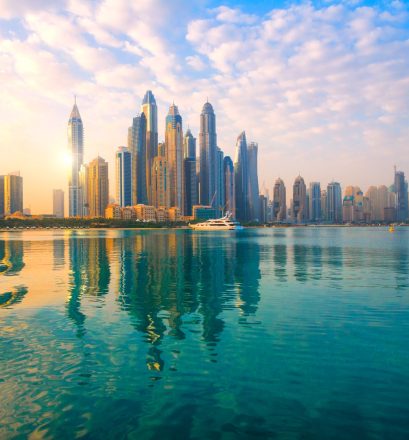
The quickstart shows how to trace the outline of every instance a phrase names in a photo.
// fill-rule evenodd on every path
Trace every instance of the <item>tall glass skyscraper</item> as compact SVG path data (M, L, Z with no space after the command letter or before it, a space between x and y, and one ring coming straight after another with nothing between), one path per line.
M117 202L121 207L132 206L132 154L126 147L120 146L116 153L116 191Z
M179 207L183 213L184 206L183 187L183 142L182 119L179 113L177 106L173 104L170 107L166 120L165 143L166 156L168 167L170 195L170 203L171 207Z
M98 157L88 164L88 193L89 215L91 217L105 217L105 210L109 202L109 189L108 168L108 164L102 157Z
M248 185L249 181L248 176L248 169L247 144L245 132L244 131L237 137L235 160L234 164L235 180L235 194L236 212L236 216L239 221L249 221L248 193Z
M248 147L248 155L247 153L248 161L249 190L248 194L249 196L249 219L252 221L260 221L260 203L259 194L258 171L258 165L257 161L258 149L258 144L254 142L251 142Z
M327 187L326 201L327 215L327 221L334 223L342 223L342 192L340 184L337 182L330 182Z
M216 180L215 193L215 201L214 205L220 212L220 213L224 211L224 168L223 164L224 154L222 150L217 146L216 155L216 172L215 176Z
M134 117L132 125L128 130L128 149L132 156L132 205L141 204L148 204L147 189L147 177L146 172L147 168L146 163L146 143L147 135L146 128L147 126L145 114L141 112L141 115Z
M407 184L405 181L405 177L404 172L395 170L394 183L394 187L396 195L396 220L401 222L408 220L408 193Z
M83 207L81 189L79 181L79 174L80 168L83 163L83 123L75 100L73 108L71 112L68 124L68 146L71 156L71 169L69 177L69 216L72 217L82 216Z
M18 172L16 173L12 173L4 176L4 214L9 215L18 212L23 213L23 179Z
M309 188L309 214L311 222L317 222L321 220L321 191L319 182L311 182Z
M212 105L208 102L206 102L203 107L200 117L199 148L200 148L200 175L199 179L200 193L200 204L205 205L211 205L216 206L216 200L215 196L216 188L216 158L217 146L216 123L216 117Z
M146 187L148 203L152 205L152 201L151 186L152 188L151 176L153 161L157 155L158 143L158 121L156 100L151 90L148 90L145 94L142 104L142 111L146 119L146 140L145 165Z
M224 206L225 212L230 212L234 217L236 216L235 201L234 178L234 167L232 159L228 156L226 156L223 161L224 169L224 193L225 199Z
M192 207L198 204L197 195L197 187L196 164L196 140L193 136L189 128L188 129L184 137L184 206L184 211L185 215L190 216L192 215Z

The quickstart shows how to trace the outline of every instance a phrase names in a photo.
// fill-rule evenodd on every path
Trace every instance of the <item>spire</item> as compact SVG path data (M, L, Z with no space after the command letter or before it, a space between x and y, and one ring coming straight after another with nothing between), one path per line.
M70 120L75 118L76 119L80 119L81 121L81 117L77 106L76 99L76 95L74 95L74 105L70 115Z

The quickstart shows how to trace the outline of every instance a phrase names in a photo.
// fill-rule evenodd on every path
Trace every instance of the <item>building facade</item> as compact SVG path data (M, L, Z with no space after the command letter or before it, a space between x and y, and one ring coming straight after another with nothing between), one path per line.
M292 213L293 221L297 223L302 223L308 220L307 213L307 207L306 186L304 180L300 175L295 180L293 187L293 192Z
M165 141L166 157L168 166L170 201L170 206L179 208L182 210L184 207L183 199L184 201L183 180L183 141L182 118L179 113L177 106L172 104L169 109L166 119Z
M249 220L248 191L248 185L249 181L248 174L248 169L247 144L245 132L244 131L237 137L235 160L234 164L235 180L235 194L236 216L239 221L245 222Z
M4 176L4 215L10 215L19 212L23 214L23 178L17 173L13 173Z
M75 100L73 108L71 112L68 124L68 147L71 157L71 168L69 178L69 217L78 217L82 216L82 191L79 180L79 173L83 160L84 147L83 143L84 135L83 123Z
M168 209L170 206L170 198L169 175L168 164L166 158L161 156L158 156L154 158L152 170L152 197L153 205L157 208L161 207Z
M404 172L395 170L394 184L394 188L396 196L396 221L401 222L408 220L408 191L407 184L405 180Z
M286 220L287 216L286 193L286 188L284 182L280 177L275 182L273 193L272 214L272 221L282 222Z
M130 151L125 147L120 146L116 153L116 196L117 202L121 207L130 206L132 205L132 155Z
M319 182L311 182L309 186L309 217L310 221L315 222L319 222L321 219L321 190Z
M342 223L343 219L342 218L342 192L340 184L337 182L332 182L327 185L326 203L327 213L327 221L331 223Z
M203 107L200 117L199 148L200 150L200 166L199 183L200 201L201 205L208 205L213 202L214 207L216 204L215 198L216 186L216 158L217 146L216 123L216 117L212 105L208 102L206 102Z
M224 198L225 196L224 204L224 208L225 212L231 213L233 217L236 217L235 200L235 193L234 184L235 180L234 171L234 167L232 159L228 156L225 156L223 160L224 176Z
M184 137L184 206L184 215L188 216L192 216L192 207L198 203L197 184L197 177L196 170L197 166L196 159L196 140L193 136L189 128L188 129Z
M102 157L98 157L88 164L88 186L87 191L88 193L89 217L104 217L106 209L109 203L109 189L108 168L108 164Z
M54 189L53 192L53 215L58 218L64 218L64 212L65 214L64 205L64 191L61 189Z
M260 221L260 203L259 194L258 171L258 144L252 141L248 146L247 158L248 160L248 176L249 180L248 189L249 219L252 221Z
M131 153L132 161L132 204L135 205L139 203L147 203L148 201L147 190L146 157L147 144L146 146L147 138L146 130L147 124L145 113L140 113L142 114L133 118L132 126L128 130L128 149Z

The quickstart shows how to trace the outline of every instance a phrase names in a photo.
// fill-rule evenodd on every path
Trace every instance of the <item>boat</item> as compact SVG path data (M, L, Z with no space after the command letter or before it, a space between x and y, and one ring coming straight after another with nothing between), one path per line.
M392 223L389 227L389 232L395 232L395 228L393 224Z
M196 230L205 230L209 231L220 230L242 230L243 226L236 220L234 219L230 213L226 213L224 217L217 219L210 219L204 222L193 224L189 224L189 228Z

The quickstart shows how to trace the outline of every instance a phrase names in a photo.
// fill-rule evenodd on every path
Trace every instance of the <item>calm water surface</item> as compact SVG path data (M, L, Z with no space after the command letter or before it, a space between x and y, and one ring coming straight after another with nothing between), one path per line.
M0 232L0 438L63 439L125 438L129 439L172 438L397 439L409 439L409 228L401 228L391 235L386 228L251 229L240 232L145 231L141 230Z

